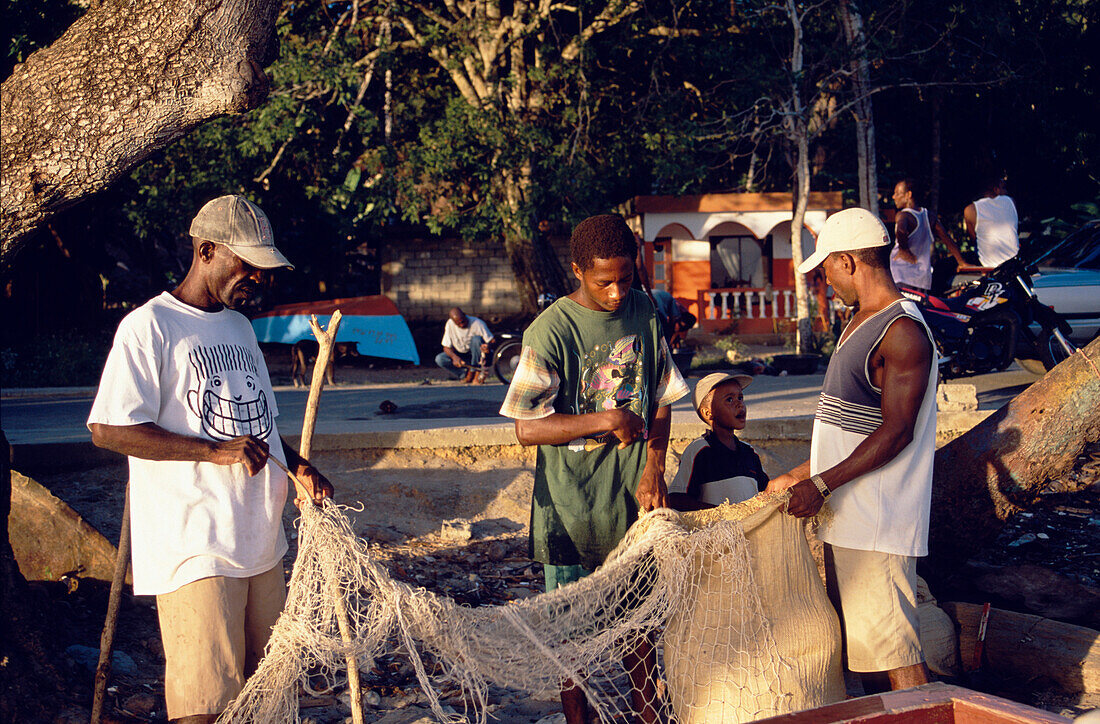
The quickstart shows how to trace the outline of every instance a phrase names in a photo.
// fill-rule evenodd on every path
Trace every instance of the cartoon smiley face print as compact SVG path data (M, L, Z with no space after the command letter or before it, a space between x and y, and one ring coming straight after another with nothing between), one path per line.
M187 392L188 407L200 419L203 432L215 440L228 440L248 434L262 440L268 438L272 430L272 411L265 392L260 385L255 361L250 350L236 345L218 345L213 347L197 347L189 354L189 361L197 374L198 387Z

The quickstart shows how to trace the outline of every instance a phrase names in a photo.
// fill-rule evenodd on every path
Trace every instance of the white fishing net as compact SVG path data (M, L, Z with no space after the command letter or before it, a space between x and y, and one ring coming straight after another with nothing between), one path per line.
M639 519L600 569L582 580L541 595L499 606L463 607L446 597L394 580L372 556L338 505L306 506L286 608L275 627L263 662L220 722L297 721L299 691L312 676L335 677L353 655L361 667L370 668L376 656L400 654L408 658L437 718L442 722L486 721L490 685L536 693L557 690L564 680L578 685L600 722L669 719L685 722L740 722L842 700L844 692L839 665L839 628L813 563L800 523L782 513L783 496L760 495L746 502L686 515L662 508ZM458 708L445 707L439 692L457 692Z

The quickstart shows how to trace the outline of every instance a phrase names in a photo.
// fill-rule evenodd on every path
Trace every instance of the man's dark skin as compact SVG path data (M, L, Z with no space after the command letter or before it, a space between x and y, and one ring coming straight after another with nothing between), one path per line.
M870 355L871 382L882 391L881 409L883 424L858 445L849 457L819 474L827 487L833 490L890 462L912 441L918 413L926 391L932 356L931 345L922 327L914 320L902 317L890 325L882 340ZM889 270L867 265L854 252L835 252L827 257L822 265L829 282L845 305L859 307L839 341L838 346L865 320L903 297L894 284ZM789 489L792 494L786 509L789 514L800 518L816 515L825 500L810 478L810 461L806 462L769 482L768 491ZM881 672L863 673L869 687L909 688L929 682L929 673L924 663Z
M541 419L515 421L516 438L524 445L561 445L580 438L611 432L618 440L621 449L640 439L646 422L631 410L617 409L581 414L554 413ZM581 286L568 298L593 311L614 312L620 308L630 291L634 276L633 260L627 257L616 257L611 259L595 258L591 268L583 270L574 262L571 267ZM666 455L671 423L671 406L662 406L656 413L646 442L647 456L635 495L641 510L647 512L659 507L668 507L668 494L664 476ZM653 676L656 671L655 648L650 637L642 636L624 656L623 664L630 677L632 703L638 721L648 724L659 719L657 694ZM584 692L571 681L565 681L560 692L567 724L582 724L590 721Z
M459 328L464 329L470 324L467 316L461 308L457 307L453 307L449 313L449 317ZM443 351L451 360L457 369L462 369L468 366L465 360L450 346L443 346ZM483 342L481 345L481 351L484 355L488 354L490 347L489 343Z
M140 459L160 461L178 460L215 463L221 465L243 464L250 475L256 475L267 464L269 448L267 443L249 435L221 442L173 433L152 423L126 426L117 426L94 423L90 427L94 445ZM217 312L224 308L236 309L254 296L259 288L265 284L269 271L250 266L223 245L196 239L193 243L192 265L185 280L170 293L183 303L206 312ZM331 484L290 446L282 442L288 466L303 483L312 487L313 502L318 503L334 494Z
M897 257L910 264L918 263L918 259L913 255L908 246L908 238L917 228L917 221L912 214L904 214L899 213L896 217L895 233L899 252ZM928 213L928 220L936 241L942 243L960 266L966 265L966 262L957 246L950 237L935 214L929 208ZM904 180L898 182L895 186L892 198L899 212L904 209L910 209L919 210L921 207L915 194Z

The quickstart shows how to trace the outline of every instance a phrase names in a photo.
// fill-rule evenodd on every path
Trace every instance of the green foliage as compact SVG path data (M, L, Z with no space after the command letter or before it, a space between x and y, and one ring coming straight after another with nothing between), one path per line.
M743 342L734 335L730 335L720 337L714 341L714 346L725 352L733 352L738 357L743 356L746 348Z
M46 334L28 342L0 349L0 384L3 388L93 386L98 383L110 346L111 334L107 333L78 334L68 333L64 334Z
M59 37L86 10L70 0L4 0L3 17L8 39L5 57L0 72L0 79L7 79L16 64L24 62L28 56L38 49L46 47Z

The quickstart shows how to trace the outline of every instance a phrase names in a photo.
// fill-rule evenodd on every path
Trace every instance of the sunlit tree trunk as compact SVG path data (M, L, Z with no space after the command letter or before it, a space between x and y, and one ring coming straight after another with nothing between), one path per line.
M797 268L803 261L801 237L810 188L810 176L809 131L806 107L802 99L801 80L803 69L803 53L801 16L794 0L787 0L786 8L792 27L792 49L790 59L790 95L784 123L787 137L796 147L795 170L791 232L792 265L794 269L797 325L796 334L796 348L799 353L809 352L811 339L811 325L808 290L805 275L799 273Z
M850 0L842 0L839 6L839 13L847 41L852 53L851 67L853 79L854 102L853 111L855 122L859 187L859 205L877 216L879 212L878 197L877 166L871 83L862 15Z
M254 109L265 97L269 82L262 68L275 57L274 19L279 4L274 0L181 0L168 6L154 0L111 0L95 5L50 46L35 53L15 69L0 88L2 151L0 155L0 264L6 266L32 233L55 214L110 185L156 150L177 139L212 117Z

